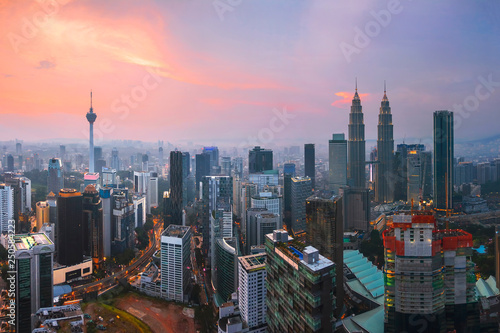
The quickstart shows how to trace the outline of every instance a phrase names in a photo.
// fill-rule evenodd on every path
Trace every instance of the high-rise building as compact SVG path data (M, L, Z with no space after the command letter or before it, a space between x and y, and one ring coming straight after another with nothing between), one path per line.
M453 116L453 112L447 111L435 111L434 114L434 197L433 195L434 207L441 209L452 209L453 183L454 136Z
M500 226L496 224L495 229L495 261L496 285L500 290Z
M340 187L343 187L347 185L347 142L344 133L336 134L334 133L332 136L332 140L329 140L329 186L331 190L338 194Z
M149 202L149 212L151 208L159 206L158 182L158 177L156 172L151 172L150 174L148 190L148 196L147 205Z
M115 147L113 147L111 157L111 166L110 164L111 169L118 170L120 170L120 162L118 149Z
M394 202L394 186L395 178L393 174L394 145L393 134L393 129L391 109L389 105L389 101L386 94L385 83L384 84L384 95L381 104L379 116L378 127L377 152L377 160L378 162L375 166L376 173L375 184L375 201L381 203Z
M249 176L249 182L253 183L258 185L258 191L263 191L266 186L275 186L279 185L279 174L278 170L266 170L266 171L255 173L250 173Z
M348 130L349 134L348 149L348 183L353 187L357 187L364 188L366 183L365 170L365 129L362 110L361 101L357 91L357 83L356 85L356 90L352 102L351 110L349 116L349 121Z
M336 283L335 278L335 263L319 254L318 250L311 246L304 247L303 243L299 242L288 236L287 232L283 230L277 230L270 234L266 235L265 246L266 251L267 291L266 297L267 313L266 320L268 327L266 331L270 333L287 332L333 332L335 319L334 317L335 301L333 296Z
M145 196L141 195L135 195L132 197L132 201L134 205L135 220L134 224L135 228L140 227L142 227L146 221L146 200Z
M312 246L318 250L323 256L335 263L336 267L343 267L343 223L344 225L342 210L342 197L334 194L332 191L315 191L313 195L306 199L306 220L307 224L306 237L307 244ZM344 299L343 270L339 268L336 272L336 286L335 290L336 306L335 316L339 318L343 309Z
M283 221L285 225L287 230L292 230L291 219L291 180L295 175L295 164L291 163L285 163L284 166L284 176L283 185L284 189L283 208Z
M43 233L34 233L32 234L22 234L14 235L15 257L16 262L15 269L16 273L15 284L15 322L16 332L31 332L35 327L35 318L34 314L42 307L53 307L53 263L54 243Z
M36 231L39 233L44 223L50 223L50 207L47 201L40 201L36 203Z
M265 149L260 147L261 146L257 146L249 151L249 173L255 173L273 169L273 151L269 149Z
M239 276L238 297L240 312L242 320L246 322L250 331L256 333L265 333L267 328L266 319L266 314L267 310L266 301L266 295L267 291L266 286L266 255L262 253L253 255L243 256L238 258L238 272Z
M344 226L344 231L349 231L358 230L367 232L369 231L370 213L370 197L368 189L347 187L340 190L340 194L342 195Z
M102 155L102 147L98 146L94 146L94 168L95 172L99 172L99 173L103 170L98 166L102 166L102 160L103 162ZM105 160L104 162L104 167L105 165Z
M6 169L7 172L14 172L15 168L14 167L14 158L10 153L8 156L7 154L6 164L7 168Z
M9 221L12 221L14 217L14 193L13 189L9 186L5 184L0 184L0 233L4 234L9 231Z
M313 144L305 144L304 147L304 163L305 173L304 175L311 178L311 182L313 190L315 187L315 145Z
M402 214L393 216L393 226L382 233L385 251L385 265L384 269L385 279L385 332L452 332L479 332L479 312L476 288L475 264L471 261L472 253L472 235L462 230L439 230L434 215L406 215Z
M116 171L116 169L115 169L106 168L102 169L102 186L107 187L107 186L112 187L118 187L117 169Z
M103 187L99 189L99 194L102 202L103 218L103 256L106 258L110 258L112 255L111 247L113 235L111 231L115 229L112 225L113 221L113 188L109 187Z
M66 149L65 145L60 145L59 154L59 158L64 161L66 158Z
M196 175L195 179L196 183L196 195L199 199L201 196L199 192L200 186L201 181L204 176L209 176L210 174L210 154L206 153L201 153L203 154L196 154L195 158L196 164Z
M94 171L94 152L93 131L93 125L97 117L96 113L93 112L92 101L92 91L90 94L90 109L88 113L86 115L86 119L88 120L90 128L89 137L89 173L93 173Z
M430 196L431 190L431 180L432 164L430 152L419 150L409 150L406 157L407 163L406 172L407 178L406 182L407 186L407 196L406 201L410 203L413 200L416 205L422 200L426 199Z
M243 158L241 157L237 157L233 159L233 164L232 168L235 176L238 176L241 180L243 177Z
M272 193L273 192L260 192L251 198L251 208L265 208L269 210L269 212L275 214L281 222L282 206L282 197ZM281 225L280 225L278 229L281 229Z
M172 206L172 223L178 225L182 225L183 194L183 156L182 152L178 151L170 151L170 169L169 173L170 179L170 195Z
M104 246L103 231L104 227L102 202L100 198L99 193L93 185L88 185L85 189L83 195L83 239L84 255L91 257L95 267L101 267L104 261Z
M189 268L190 264L191 242L192 232L190 227L171 224L163 232L161 236L161 294L163 298L180 302L187 302L187 290L191 276L191 272Z
M246 235L246 253L250 254L251 248L253 246L260 245L264 245L265 235L271 233L275 230L281 229L282 226L279 215L274 214L265 208L251 208L247 210Z
M127 248L133 248L135 241L134 235L135 225L135 219L134 204L128 200L128 192L125 190L117 190L113 191L112 230L113 240L112 238L111 251L113 256L122 253Z
M158 150L159 156L159 162L162 167L164 164L164 152L163 147L160 146Z
M62 189L59 193L57 200L58 216L58 220L56 225L58 260L59 264L69 266L81 263L83 260L83 213L83 199L82 194L74 189Z
M188 197L189 190L190 192L188 178L190 174L190 156L189 152L182 152L182 207L183 207L187 206L190 198L188 198Z
M218 147L212 146L210 147L203 147L202 152L202 153L207 154L210 156L210 174L212 174L212 171L214 168L219 166L219 152Z
M222 157L221 166L221 173L222 175L231 176L231 158L229 157Z
M308 177L292 177L291 180L291 231L294 236L297 237L297 235L306 231L306 201L308 197L312 195L312 188L311 179Z
M236 238L232 237L224 237L216 240L214 245L215 257L215 264L212 268L215 272L215 281L216 303L221 304L229 300L231 294L237 291L238 283L238 270L237 266L238 260L238 247Z
M5 185L10 186L13 191L14 197L13 196L14 204L14 219L16 222L16 233L28 232L30 229L30 225L28 217L32 210L31 203L31 180L26 177L23 177L17 174L11 173L5 173Z

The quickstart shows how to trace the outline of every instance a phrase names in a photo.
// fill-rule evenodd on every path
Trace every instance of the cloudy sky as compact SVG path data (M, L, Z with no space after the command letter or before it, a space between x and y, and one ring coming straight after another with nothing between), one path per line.
M429 139L432 134L432 111L441 109L456 110L456 140L476 139L498 134L500 95L500 3L496 1L409 1L247 0L67 1L5 1L0 1L0 140L21 139L29 141L59 138L86 139L88 128L85 115L89 107L89 91L93 89L93 107L98 116L95 126L96 135L108 139L162 140L227 145L258 139L265 146L288 143L325 143L333 133L347 132L348 115L356 77L364 111L367 139L376 139L377 116L385 79L393 116L395 139Z

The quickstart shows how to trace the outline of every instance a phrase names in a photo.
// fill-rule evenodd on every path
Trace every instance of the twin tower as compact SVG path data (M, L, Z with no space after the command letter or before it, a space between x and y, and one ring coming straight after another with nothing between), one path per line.
M377 159L375 162L375 201L381 203L392 202L394 198L394 188L395 180L393 168L394 148L392 116L388 100L384 82L384 95L381 102L378 125L377 154ZM366 162L365 139L365 128L360 97L359 97L356 83L356 87L349 116L348 135L348 181L350 186L357 188L366 188L366 183L365 168Z

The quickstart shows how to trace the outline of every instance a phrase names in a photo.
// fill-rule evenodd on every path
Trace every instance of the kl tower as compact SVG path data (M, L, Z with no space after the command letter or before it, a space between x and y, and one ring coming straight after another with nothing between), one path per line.
M93 132L93 125L97 117L96 113L93 112L92 101L92 90L90 93L90 109L88 113L86 114L86 118L88 121L90 126L89 145L89 173L94 173L94 153Z

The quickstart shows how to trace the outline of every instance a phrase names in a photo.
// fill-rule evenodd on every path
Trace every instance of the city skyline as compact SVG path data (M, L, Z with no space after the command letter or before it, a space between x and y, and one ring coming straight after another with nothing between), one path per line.
M95 125L95 140L108 139L191 141L222 145L246 141L264 129L269 129L271 120L286 111L293 116L279 123L268 142L259 142L262 146L285 143L326 142L332 133L347 133L348 108L354 93L354 77L358 78L365 119L367 140L376 140L378 109L385 79L391 99L395 141L400 143L405 137L432 141L432 111L443 109L458 112L458 105L463 105L462 117L457 122L457 141L491 137L496 133L494 123L487 120L495 115L500 75L495 68L495 55L500 48L497 37L499 28L495 15L498 4L441 3L437 4L401 3L393 8L381 3L337 4L277 2L269 5L261 1L243 2L223 12L212 3L123 3L119 12L110 3L59 1L51 8L38 4L8 3L3 17L6 35L1 44L0 57L11 65L0 72L1 92L0 112L2 120L0 141L16 137L27 141L70 138L88 140L88 131L81 119L83 110L88 108L88 92L91 88L96 94L93 103L100 116ZM5 124L22 122L25 136ZM41 25L34 18L44 15L48 19ZM122 100L122 95L136 96L127 102ZM142 121L148 126L137 126L137 121ZM424 12L426 16L425 22L419 19ZM369 40L361 43L362 34ZM112 31L106 28L111 25L117 28Z

